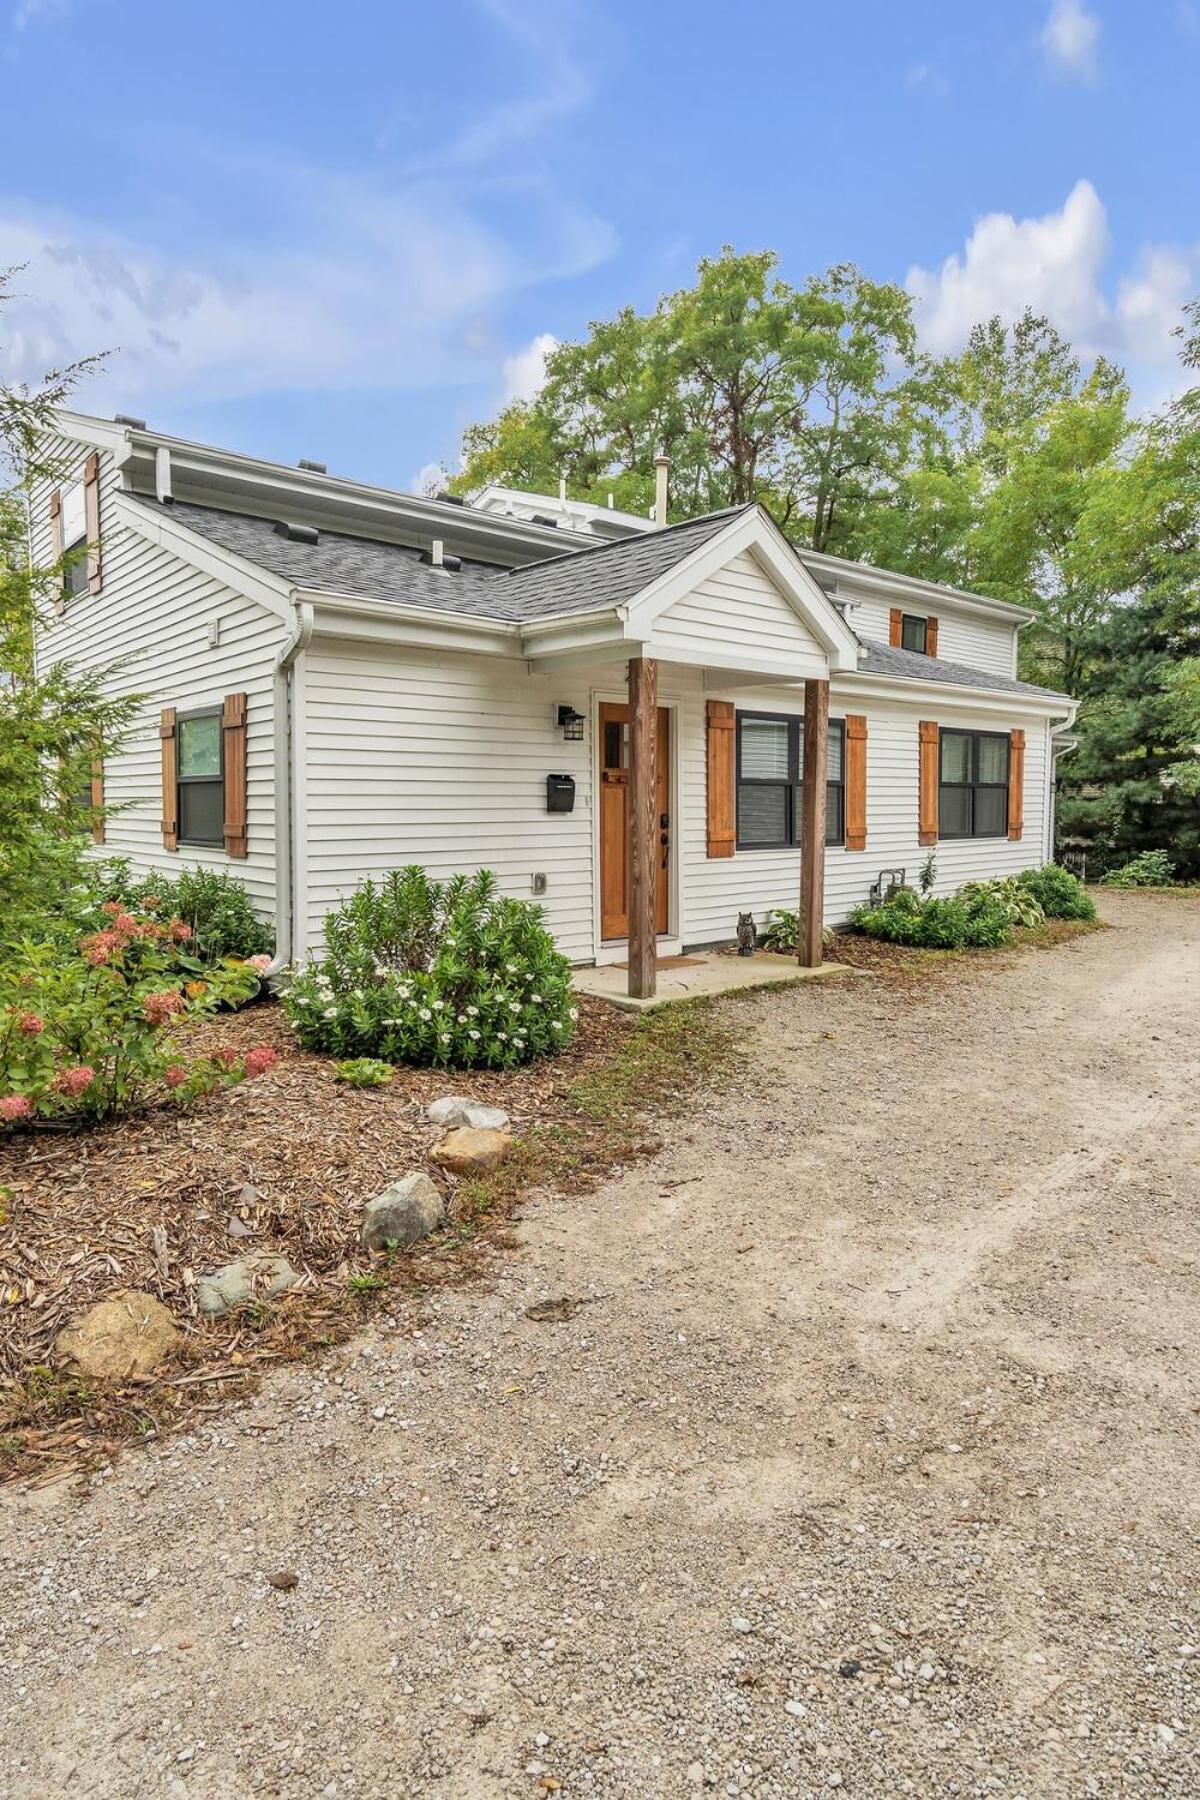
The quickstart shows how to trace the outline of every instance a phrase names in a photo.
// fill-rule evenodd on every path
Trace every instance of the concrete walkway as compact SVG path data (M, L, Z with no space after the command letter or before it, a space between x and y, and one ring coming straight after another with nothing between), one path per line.
M576 991L608 1001L622 1009L639 1012L678 1001L822 978L858 974L844 965L829 962L814 970L800 967L794 957L762 951L748 957L712 952L662 959L658 965L657 994L651 999L635 999L626 994L628 971L625 963L584 967L575 970L573 980Z

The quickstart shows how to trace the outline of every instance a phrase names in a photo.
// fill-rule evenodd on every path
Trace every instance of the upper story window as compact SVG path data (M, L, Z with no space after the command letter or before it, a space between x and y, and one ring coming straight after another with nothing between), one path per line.
M920 654L928 654L928 622L925 617L907 614L903 614L901 626L901 646L904 650Z
M178 745L178 836L181 843L221 847L224 842L224 781L221 707L216 707L180 715L177 722Z
M943 729L940 734L939 759L938 830L941 838L1002 837L1008 832L1009 736L1001 734L966 732Z
M61 489L61 512L62 546L64 559L63 578L63 594L65 598L73 598L88 591L89 573L87 547L88 538L84 484L82 480Z
M803 717L738 711L737 720L737 846L740 850L794 847L800 842L803 765ZM844 840L844 726L841 720L830 720L827 753L826 844L841 845Z

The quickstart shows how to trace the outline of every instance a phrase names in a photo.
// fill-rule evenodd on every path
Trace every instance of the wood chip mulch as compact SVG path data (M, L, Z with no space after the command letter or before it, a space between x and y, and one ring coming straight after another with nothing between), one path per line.
M474 1276L504 1234L516 1193L481 1214L467 1202L468 1193L427 1160L439 1133L424 1115L429 1101L451 1092L506 1108L517 1135L567 1125L576 1127L583 1153L573 1158L573 1181L589 1180L589 1142L597 1175L615 1159L572 1101L574 1084L611 1061L635 1026L630 1016L583 998L577 1037L561 1055L513 1072L451 1073L401 1068L387 1089L359 1091L335 1081L331 1061L299 1050L273 1002L211 1019L191 1034L191 1049L271 1045L280 1059L265 1075L179 1110L165 1106L91 1130L49 1130L12 1134L0 1144L0 1478L52 1476L105 1459L132 1433L149 1434L192 1414L202 1402L246 1386L256 1371L350 1334L374 1297L393 1307L398 1297ZM115 1290L150 1291L166 1304L185 1333L184 1352L157 1376L102 1392L56 1367L54 1340L61 1327ZM450 1224L413 1254L388 1260L362 1251L358 1238L362 1205L389 1181L424 1167L446 1192ZM304 1280L271 1306L208 1320L196 1312L196 1278L254 1250L283 1253ZM383 1277L388 1290L378 1297L361 1283Z

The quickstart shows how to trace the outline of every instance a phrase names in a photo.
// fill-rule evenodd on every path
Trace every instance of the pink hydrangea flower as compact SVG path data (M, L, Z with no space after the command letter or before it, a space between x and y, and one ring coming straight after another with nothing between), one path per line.
M174 919L169 926L169 937L178 942L185 942L191 938L193 934L191 926L181 919Z
M114 931L105 930L83 938L80 946L88 962L94 966L100 966L109 962L114 952L119 948L121 940Z
M76 1097L84 1092L94 1079L94 1069L87 1065L77 1065L61 1071L55 1076L53 1086L56 1091L68 1097Z
M23 1035L31 1037L40 1035L45 1029L44 1020L34 1012L23 1012L18 1019L18 1029Z
M29 1117L33 1110L32 1104L27 1096L15 1094L0 1096L0 1119L10 1123Z
M217 1049L212 1055L212 1061L223 1069L230 1070L236 1065L239 1059L238 1052L230 1048L226 1047Z
M140 926L138 919L132 914L127 912L119 912L113 919L111 928L113 932L122 937L129 937L135 935L139 932Z
M175 1089L182 1085L188 1078L188 1070L184 1065L174 1064L167 1067L163 1073L163 1079L168 1088Z
M245 1055L244 1064L246 1078L252 1079L269 1070L278 1060L278 1054L273 1048L265 1046L251 1048Z
M269 955L260 953L249 957L246 960L249 966L261 974L270 966L272 959Z
M119 901L114 900L103 903L101 911L110 917L115 917L123 911L122 905Z
M145 1017L152 1025L163 1025L171 1017L186 1009L186 1003L181 994L176 991L165 991L148 993L143 1000L143 1012Z

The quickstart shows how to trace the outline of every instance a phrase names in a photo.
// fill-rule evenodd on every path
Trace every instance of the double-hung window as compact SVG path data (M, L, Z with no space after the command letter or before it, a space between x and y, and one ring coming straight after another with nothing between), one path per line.
M741 712L737 713L737 847L741 850L794 847L800 843L802 807L803 753L803 719L793 715ZM827 766L826 844L841 844L844 840L844 724L839 720L829 722Z
M178 717L178 832L179 842L220 847L224 842L224 780L221 707L215 707L182 714Z
M87 592L89 585L85 489L82 480L63 489L61 496L61 517L63 552L63 596L69 600Z
M1008 827L1009 739L1007 735L942 729L940 733L938 827L941 838L1005 837Z

